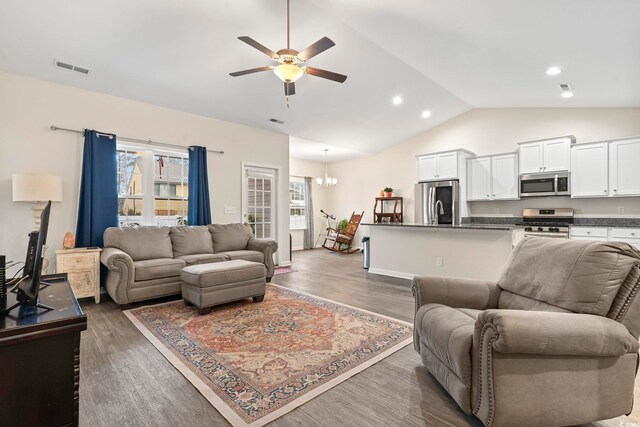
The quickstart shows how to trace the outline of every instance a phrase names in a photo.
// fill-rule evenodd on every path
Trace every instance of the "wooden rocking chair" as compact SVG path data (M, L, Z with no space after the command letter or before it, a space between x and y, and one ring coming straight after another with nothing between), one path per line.
M327 228L327 235L322 246L326 249L336 252L343 253L353 253L358 251L358 249L352 249L352 243L358 227L363 217L364 211L360 214L356 214L354 210L352 214L347 226L341 233L337 229L330 227Z

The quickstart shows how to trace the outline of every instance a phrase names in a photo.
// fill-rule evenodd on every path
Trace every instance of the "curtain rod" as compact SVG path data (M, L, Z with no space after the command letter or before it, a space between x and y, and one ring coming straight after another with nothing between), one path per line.
M145 143L147 144L166 147L175 148L188 149L188 147L183 146L174 144L170 144L152 141L153 140L143 140L134 138L130 138L117 136L117 139L124 141L131 142ZM51 125L50 128L53 132L58 130L83 134L85 130L78 130L58 127L54 125ZM224 151L215 150L207 149L207 151L213 153L223 155ZM110 135L108 134L104 134L100 133L100 135Z
M290 177L299 178L311 178L313 177L306 176L290 175L289 175Z

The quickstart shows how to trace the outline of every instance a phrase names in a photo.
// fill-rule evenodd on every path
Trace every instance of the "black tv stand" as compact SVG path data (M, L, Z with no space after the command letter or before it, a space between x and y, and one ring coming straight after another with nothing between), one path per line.
M4 310L0 311L0 315L9 315L10 312L14 309L20 306L30 306L47 310L47 311L54 310L54 308L50 306L40 303L39 301L34 305L29 304L27 301L21 302L19 301L10 307Z

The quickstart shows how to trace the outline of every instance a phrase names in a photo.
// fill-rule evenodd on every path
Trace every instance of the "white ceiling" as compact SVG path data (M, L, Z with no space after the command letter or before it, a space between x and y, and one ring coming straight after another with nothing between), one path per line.
M33 0L0 0L0 69L150 103L291 134L293 156L324 161L324 147L331 147L332 161L375 153L476 107L640 107L640 56L636 47L640 39L640 3L636 0L405 0L401 2L373 0L292 0L292 47L300 50L326 35L337 45L309 61L309 65L349 75L344 85L307 75L296 83L297 94L291 98L291 109L285 107L282 82L269 72L233 78L227 73L271 64L269 58L236 39L246 34L275 51L285 46L285 0L67 0L60 2ZM54 58L92 69L89 77L56 68ZM571 83L577 96L570 99L561 99L558 83ZM548 77L544 72L549 65L559 65L564 71L560 76ZM401 105L393 106L390 99L397 93L405 99ZM271 116L286 121L282 126L268 122ZM423 119L420 114L427 108L433 113L430 119Z

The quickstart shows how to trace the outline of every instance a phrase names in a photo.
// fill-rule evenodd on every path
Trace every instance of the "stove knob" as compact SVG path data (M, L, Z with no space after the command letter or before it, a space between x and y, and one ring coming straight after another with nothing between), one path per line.
M557 228L551 227L549 228L549 232L555 232L559 231Z
M542 232L543 230L543 228L542 227L538 227L537 230L538 232Z
M527 232L531 232L532 230L532 228L530 227L525 227L524 231Z

